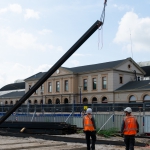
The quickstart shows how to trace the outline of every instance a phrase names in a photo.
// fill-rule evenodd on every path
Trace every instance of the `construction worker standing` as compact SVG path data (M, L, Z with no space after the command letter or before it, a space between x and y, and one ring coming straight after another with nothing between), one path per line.
M121 132L124 136L124 141L126 148L126 150L134 150L135 140L135 136L139 131L139 125L135 117L131 115L132 109L130 107L126 107L128 108L124 109L124 111L126 115L123 120L121 128Z
M92 150L90 149L95 150L96 135L96 130L95 121L92 115L92 109L90 108L89 107L86 111L87 116L86 114L83 118L83 126L84 130L83 128L86 137L87 149L88 150ZM92 144L90 148L90 145L90 136L92 139Z

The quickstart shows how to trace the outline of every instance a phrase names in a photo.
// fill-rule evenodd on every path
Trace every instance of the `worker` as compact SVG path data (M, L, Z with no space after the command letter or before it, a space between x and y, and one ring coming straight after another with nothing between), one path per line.
M131 115L132 109L129 107L128 107L124 109L125 115L126 115L123 120L122 123L121 129L121 133L124 137L124 141L126 148L126 150L134 150L135 140L135 136L139 131L139 125L136 118L135 117Z
M95 150L96 135L96 127L94 117L92 115L92 110L93 109L89 108L86 110L86 114L83 118L83 129L85 134L87 146L87 150ZM92 145L90 142L90 137L92 140ZM90 146L91 144L91 148Z

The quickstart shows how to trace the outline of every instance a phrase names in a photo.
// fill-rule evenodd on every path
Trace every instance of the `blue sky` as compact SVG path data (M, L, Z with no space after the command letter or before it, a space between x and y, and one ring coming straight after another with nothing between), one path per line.
M13 82L18 79L23 79L41 71L47 71L70 47L92 26L94 22L100 18L103 7L104 0L36 0L0 0L0 88L5 85ZM105 23L102 30L96 31L75 53L75 54L68 59L63 66L68 67L72 67L93 64L117 60L123 59L131 56L136 62L149 61L150 51L150 9L149 11L150 4L149 0L140 1L134 0L108 0L106 10ZM131 45L131 39L132 41L132 48Z

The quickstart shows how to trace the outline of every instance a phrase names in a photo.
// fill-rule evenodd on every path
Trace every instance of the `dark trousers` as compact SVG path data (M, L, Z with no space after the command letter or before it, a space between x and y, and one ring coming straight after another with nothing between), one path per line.
M95 150L96 134L96 131L85 131L86 140L87 146L87 150L91 150L92 149L93 150ZM91 149L90 147L91 142L90 141L90 136L92 140L92 142Z
M135 135L124 135L124 141L126 148L126 150L134 150L135 140Z

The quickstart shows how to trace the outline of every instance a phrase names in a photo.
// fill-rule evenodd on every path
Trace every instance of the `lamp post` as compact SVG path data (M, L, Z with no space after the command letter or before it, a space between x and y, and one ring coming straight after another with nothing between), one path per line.
M2 116L3 114L3 102L1 102L2 112Z
M41 98L42 96L41 103L41 109L42 115L44 115L43 102L43 87L41 90Z
M81 113L81 98L82 100L81 96L81 92L82 86L79 86L80 94L80 115Z

